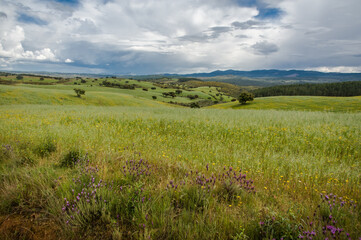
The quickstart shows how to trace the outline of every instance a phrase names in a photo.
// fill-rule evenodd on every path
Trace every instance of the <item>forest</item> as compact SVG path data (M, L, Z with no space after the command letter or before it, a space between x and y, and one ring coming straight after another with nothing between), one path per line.
M361 81L353 81L349 82L328 83L316 84L297 84L276 86L261 88L253 90L252 93L257 97L280 96L337 96L344 97L353 96L357 96L361 95Z

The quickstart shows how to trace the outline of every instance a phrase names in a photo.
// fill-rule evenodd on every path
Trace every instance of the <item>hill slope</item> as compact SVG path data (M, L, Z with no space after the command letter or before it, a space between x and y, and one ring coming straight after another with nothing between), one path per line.
M346 112L356 112L361 111L361 97L326 97L304 96L279 96L277 97L271 97L257 98L252 102L242 105L238 102L233 102L215 105L207 108L222 109L264 109L287 110L316 111Z

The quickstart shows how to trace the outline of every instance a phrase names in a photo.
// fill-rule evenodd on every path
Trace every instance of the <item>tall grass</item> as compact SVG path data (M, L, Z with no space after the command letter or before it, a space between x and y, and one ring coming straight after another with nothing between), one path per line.
M328 97L306 96L278 96L276 97L269 97L257 98L252 102L243 105L236 102L227 103L210 106L209 108L224 109L257 109L262 110L266 109L283 110L306 111L318 111L341 112L359 112L361 109L361 96L353 97Z
M361 236L360 212L361 191L360 187L361 151L361 113L345 113L257 110L226 110L167 108L68 106L17 105L0 107L1 180L0 187L2 199L0 209L2 214L7 214L9 209L20 213L33 210L35 206L57 220L62 228L61 233L66 239L84 235L90 238L98 238L100 233L110 238L221 239L294 238L306 231L316 230L322 236L322 227L329 223L321 217L337 217L337 224L355 238ZM93 191L91 181L97 183L101 180L108 186L100 186L94 202L79 201L75 207L80 211L80 215L72 216L70 210L62 211L65 198L74 200L77 193ZM228 179L219 180L214 186L198 181L224 174L232 174L237 170L253 182L256 192L252 193ZM328 210L328 205L320 197L331 193L343 199L347 207ZM77 151L80 157L74 161L84 161L73 168L60 165L71 151ZM136 168L129 165L129 160L140 161L146 160L151 170L141 164ZM24 156L33 160L33 164L23 164L21 160ZM87 187L78 186L78 177ZM51 196L45 201L44 196ZM99 197L107 202L100 202Z

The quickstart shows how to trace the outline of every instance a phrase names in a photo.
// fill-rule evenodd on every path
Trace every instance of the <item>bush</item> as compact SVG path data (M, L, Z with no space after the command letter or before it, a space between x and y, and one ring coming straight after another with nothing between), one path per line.
M157 99L157 96L152 96L152 99L155 100Z
M199 104L194 102L190 104L190 107L193 108L200 108Z
M23 76L21 75L17 75L16 78L18 80L22 80L23 78Z
M151 87L152 90L156 90L156 87Z
M85 95L85 90L81 89L74 88L74 90L77 95L77 97L79 97L80 99L81 95Z
M44 157L50 154L51 153L56 151L56 146L54 142L55 141L50 138L47 138L35 148L34 152L38 155L42 157Z
M60 166L63 167L68 167L73 168L78 161L81 161L81 153L78 151L74 150L70 150L62 159L60 162Z

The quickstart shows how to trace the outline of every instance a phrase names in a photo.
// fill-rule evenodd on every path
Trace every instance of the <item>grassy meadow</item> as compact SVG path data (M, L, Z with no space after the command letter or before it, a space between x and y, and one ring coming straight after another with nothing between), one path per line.
M192 109L171 105L139 96L127 94L118 89L94 87L81 98L74 97L73 86L61 85L20 85L0 87L0 239L227 239L359 239L361 235L361 126L360 97L344 98L290 97L257 99L252 103L241 106L235 103L214 106L226 109ZM352 107L343 111L336 101ZM285 112L280 106L281 102L286 102ZM318 107L320 102L324 102L324 106ZM301 103L292 105L292 101Z
M353 97L330 97L308 96L278 96L276 97L269 97L255 98L253 102L249 103L243 105L238 102L232 102L214 105L208 108L223 109L257 109L261 110L264 109L287 110L310 111L319 111L342 112L361 112L361 96Z

